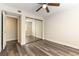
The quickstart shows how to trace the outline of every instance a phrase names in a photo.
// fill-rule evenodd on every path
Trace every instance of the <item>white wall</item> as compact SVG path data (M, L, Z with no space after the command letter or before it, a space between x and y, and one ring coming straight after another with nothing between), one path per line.
M9 6L6 6L6 5L0 4L0 14L2 10L6 10L6 11L13 12L13 13L16 13L21 15L21 43L22 45L25 44L26 42L25 42L25 18L27 16L27 17L33 17L33 18L43 19L42 17L38 17L39 16L33 15L32 13L29 12L23 11L20 9L22 11L22 13L19 13L17 12L18 9L15 8L13 8ZM0 34L0 51L1 51L1 34ZM1 25L1 19L0 19L0 25ZM1 15L0 15L0 18L1 18ZM2 29L0 28L0 30ZM1 33L1 30L0 33ZM1 26L0 26L1 27Z
M45 22L44 27L45 25L45 31L44 29L45 35L44 34L45 38L45 39L55 42L65 45L73 47L79 49L79 4L69 4L62 6L58 9L60 10L50 15L49 17L45 18Z
M15 18L9 17L4 18L6 19L6 20L5 24L6 22L5 26L6 36L6 41L16 40L18 32L17 34L17 31L18 29L17 28L18 24L17 26L17 19Z

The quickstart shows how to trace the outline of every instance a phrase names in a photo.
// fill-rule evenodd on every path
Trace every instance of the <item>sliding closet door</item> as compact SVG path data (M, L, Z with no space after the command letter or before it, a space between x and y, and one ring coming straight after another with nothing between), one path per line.
M29 43L35 41L35 21L32 19L27 18L26 21L25 25L26 24L25 28L26 26L25 30L26 29L25 33L26 37L25 35L26 39L26 43Z
M43 29L42 26L42 21L30 18L26 18L26 32L25 30L26 37L25 35L26 39L26 43L28 43L36 41L42 38L43 35L41 34L43 33L42 30Z
M42 36L43 31L42 33L43 29L42 31L43 27L42 29L43 25L42 27L42 21L40 20L35 20L35 36L36 38L40 38L41 39L43 35Z
M27 34L26 32L27 36L32 36L32 22L27 22Z

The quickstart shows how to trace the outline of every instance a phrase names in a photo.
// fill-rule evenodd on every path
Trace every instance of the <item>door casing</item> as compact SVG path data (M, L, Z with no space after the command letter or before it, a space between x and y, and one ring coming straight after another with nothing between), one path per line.
M8 13L10 12L5 11L1 11L1 52L4 48L5 49L6 44L5 39L6 39L5 32L5 18L7 14ZM19 15L15 17L18 17L19 22L21 19L21 15L14 13L13 14L17 15ZM19 38L20 36L21 32L20 35L18 32ZM10 14L11 14L13 13L11 11ZM11 16L13 17L13 15L8 15ZM18 28L20 29L22 27ZM20 26L22 25L18 25ZM7 13L6 14L6 12L7 12ZM21 23L21 22L20 21L20 23ZM19 31L20 31L21 30L19 30Z

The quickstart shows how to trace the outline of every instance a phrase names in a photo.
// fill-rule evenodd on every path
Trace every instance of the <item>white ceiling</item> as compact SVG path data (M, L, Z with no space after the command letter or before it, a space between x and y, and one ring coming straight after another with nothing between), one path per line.
M60 8L61 7L49 6L48 7L50 11L50 13L47 13L46 10L42 9L37 12L36 11L41 5L37 3L4 3L4 4L12 7L21 9L25 11L33 13L35 15L41 16L42 17L46 17L54 13L55 12L57 12Z

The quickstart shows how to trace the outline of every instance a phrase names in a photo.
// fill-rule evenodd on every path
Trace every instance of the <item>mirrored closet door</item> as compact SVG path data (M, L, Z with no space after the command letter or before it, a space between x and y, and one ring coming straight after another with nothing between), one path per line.
M43 30L42 32L43 27L42 29L43 25L42 27L43 23L42 25L42 20L38 20L30 18L26 18L26 22L24 23L26 23L25 28L26 26L25 30L26 29L25 33L26 35L26 43L29 43L42 39L42 38L43 34L42 36Z

